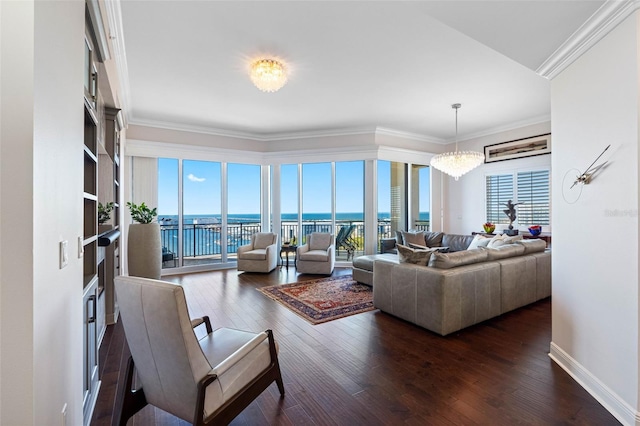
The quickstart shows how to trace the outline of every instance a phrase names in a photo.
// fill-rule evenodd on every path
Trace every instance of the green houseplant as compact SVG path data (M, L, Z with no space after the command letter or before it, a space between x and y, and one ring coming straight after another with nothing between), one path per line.
M154 221L157 215L157 208L150 208L144 202L137 204L130 202L125 203L129 209L133 221L138 222L129 225L127 247L128 271L129 275L155 279L159 279L161 275L162 261L162 247L161 240L160 225Z
M147 224L152 223L157 215L157 208L150 209L144 202L138 205L131 202L127 202L127 206L129 209L133 220L141 224Z
M104 205L102 203L98 203L98 223L102 225L106 223L110 219L110 215L114 208L114 202L109 202Z

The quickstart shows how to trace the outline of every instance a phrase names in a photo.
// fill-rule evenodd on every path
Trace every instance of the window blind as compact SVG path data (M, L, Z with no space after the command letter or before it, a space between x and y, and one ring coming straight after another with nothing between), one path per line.
M540 171L520 172L517 173L517 200L520 204L517 208L517 220L520 225L549 225L550 196L549 195L549 170L538 170Z
M496 223L503 223L508 224L509 220L503 211L506 207L502 205L508 201L514 199L514 189L513 174L505 174L503 175L494 175L486 176L486 218L487 222Z

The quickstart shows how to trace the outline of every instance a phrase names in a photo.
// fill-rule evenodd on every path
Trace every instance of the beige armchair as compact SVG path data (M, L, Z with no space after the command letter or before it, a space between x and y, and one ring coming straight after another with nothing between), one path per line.
M326 233L314 232L309 235L305 244L297 248L296 259L296 268L299 273L316 274L321 274L330 275L333 271L335 263L335 247L332 234Z
M237 271L258 272L268 273L276 268L278 259L277 246L277 234L273 233L256 233L251 236L251 240L250 244L238 247L237 254Z
M131 353L126 371L126 381L120 380L117 401L122 401L121 410L116 406L116 415L120 410L119 425L126 425L128 419L148 403L196 425L213 424L227 424L269 386L275 381L283 398L284 390L275 344L271 330L260 333L255 333L224 328L213 331L208 317L190 320L183 288L176 284L139 277L120 276L114 279L120 307L121 318ZM199 340L193 330L200 325L205 325L207 334ZM137 390L132 385L135 375Z

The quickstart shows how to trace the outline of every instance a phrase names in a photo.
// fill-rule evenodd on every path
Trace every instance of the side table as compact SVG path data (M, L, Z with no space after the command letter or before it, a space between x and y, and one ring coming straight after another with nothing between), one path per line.
M297 246L295 245L290 245L286 246L282 246L280 252L280 267L285 266L288 271L289 263L289 253L293 253L294 255L294 267L296 264L296 256ZM286 264L283 259L283 254L285 254L286 260Z

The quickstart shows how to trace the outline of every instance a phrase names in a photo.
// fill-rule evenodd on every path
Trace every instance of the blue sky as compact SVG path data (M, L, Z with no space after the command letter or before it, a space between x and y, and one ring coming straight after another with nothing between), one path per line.
M183 160L183 191L184 215L221 215L221 164L214 162ZM230 214L256 214L260 212L260 166L228 163L227 167L228 175L228 201ZM331 208L331 163L309 163L302 166L303 213L316 213L329 212ZM336 212L362 212L364 195L364 161L359 161L336 163ZM159 201L159 215L178 215L178 159L159 159L158 165ZM297 209L297 165L281 165L281 196L283 213L295 213ZM390 201L390 161L379 161L378 170L378 212L388 212ZM426 173L420 173L420 187L421 211L428 211L429 189L429 170L425 168Z

